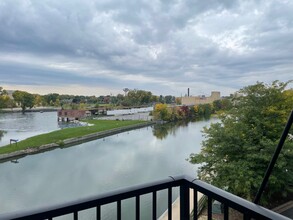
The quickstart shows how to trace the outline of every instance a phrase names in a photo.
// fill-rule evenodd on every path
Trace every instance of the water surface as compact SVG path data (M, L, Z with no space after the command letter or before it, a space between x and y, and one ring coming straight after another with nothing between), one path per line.
M185 174L196 177L197 167L186 161L190 153L199 152L202 139L201 131L204 126L209 125L211 121L200 121L176 126L166 125L159 127L149 127L131 131L67 148L57 149L34 155L27 156L18 160L18 163L6 162L0 164L0 213L51 205L98 194L116 189L152 181L172 176ZM151 215L151 209L150 196L146 195L141 199L144 206L142 213L142 219L149 219ZM123 209L122 214L124 219L134 219L134 213L130 207L134 200L130 200L122 203ZM113 204L102 209L103 219L113 219L116 214ZM158 197L159 202L158 211L158 216L167 208L166 193L162 192ZM94 212L82 212L83 219L94 219Z
M67 123L57 122L57 112L43 112L45 113L37 112L28 112L24 114L19 112L15 113L0 113L0 147L9 144L11 139L23 140L30 137L40 134L45 133L56 130L66 127L71 126L77 126L72 123Z

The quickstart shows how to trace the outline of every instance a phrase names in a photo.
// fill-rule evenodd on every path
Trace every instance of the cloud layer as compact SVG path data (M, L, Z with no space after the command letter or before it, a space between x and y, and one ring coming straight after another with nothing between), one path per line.
M0 85L15 89L26 88L42 93L41 88L59 92L93 94L97 95L122 92L124 87L148 90L158 94L184 95L189 87L193 94L208 94L212 90L218 90L226 95L257 81L270 82L274 80L286 81L292 79L293 62L293 2L288 0L245 1L213 0L202 1L180 0L165 1L153 0L97 0L66 0L62 1L56 0L1 0L0 8Z

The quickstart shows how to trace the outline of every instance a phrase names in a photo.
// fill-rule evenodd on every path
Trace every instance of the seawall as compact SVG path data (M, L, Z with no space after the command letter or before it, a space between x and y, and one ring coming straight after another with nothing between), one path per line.
M72 146L86 142L101 138L128 131L153 125L156 122L147 122L145 123L127 126L119 128L117 128L105 131L98 132L78 137L67 139L64 140L59 143L52 143L35 147L33 147L11 153L5 154L1 154L0 157L0 162L4 162L13 159L17 159L23 157L27 155L34 154L50 150L57 148L63 148L67 147Z

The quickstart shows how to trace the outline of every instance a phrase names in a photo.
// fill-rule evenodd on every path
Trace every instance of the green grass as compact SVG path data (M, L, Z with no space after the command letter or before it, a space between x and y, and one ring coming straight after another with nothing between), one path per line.
M136 120L130 121L122 121L100 120L84 120L84 121L95 125L89 126L70 128L59 130L48 133L35 136L26 139L21 141L16 144L8 145L0 147L0 154L10 153L29 148L38 147L42 145L53 143L58 143L61 147L63 140L76 137L80 137L85 135L108 130L127 126L132 125L144 123L145 122Z

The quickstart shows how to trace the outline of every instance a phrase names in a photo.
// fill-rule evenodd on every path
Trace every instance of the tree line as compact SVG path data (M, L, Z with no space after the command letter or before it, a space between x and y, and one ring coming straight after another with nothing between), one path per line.
M161 103L156 104L154 108L153 115L154 119L157 120L161 120L165 121L170 122L189 119L201 117L205 117L207 118L211 116L211 114L222 111L224 111L228 110L232 108L232 98L230 97L226 97L228 98L223 98L219 100L217 100L212 103L202 104L190 106L168 106L167 104Z
M172 104L180 101L174 97L170 95L164 96L163 95L157 96L153 94L149 91L140 90L136 89L131 90L126 88L124 90L123 88L124 94L112 95L91 96L75 95L64 95L56 93L51 93L46 95L32 94L25 91L17 90L13 92L12 97L10 97L7 91L0 87L0 108L10 108L21 107L23 112L24 110L39 106L48 107L48 106L55 107L59 107L69 109L83 109L87 107L97 107L101 106L116 107L124 107L147 106L152 105L159 102L160 103Z

